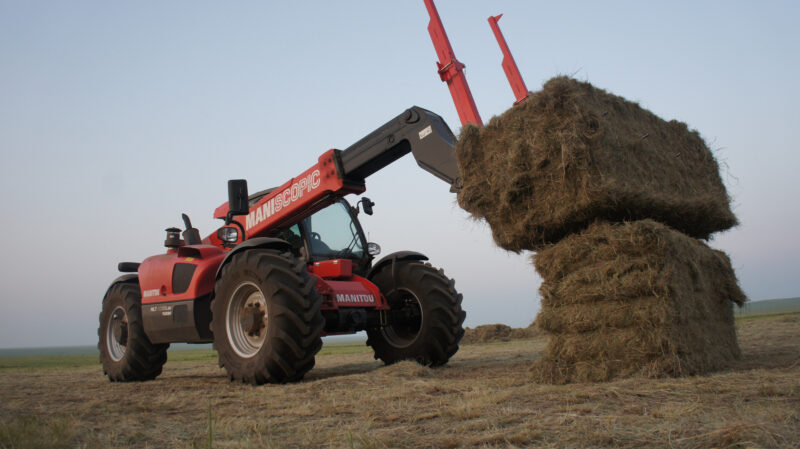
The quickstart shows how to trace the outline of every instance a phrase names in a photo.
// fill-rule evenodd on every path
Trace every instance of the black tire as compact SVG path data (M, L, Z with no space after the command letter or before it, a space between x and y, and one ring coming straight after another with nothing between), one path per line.
M214 347L218 353L220 366L225 368L231 379L253 384L280 383L300 380L315 364L315 356L322 344L320 335L324 327L324 320L320 310L322 299L315 289L316 279L308 274L305 263L295 258L291 253L268 249L251 249L235 255L224 267L215 288L215 296L211 303L212 317L211 328L214 334Z
M144 332L141 308L141 297L139 285L135 283L117 283L110 288L104 299L99 319L100 324L98 330L100 359L104 372L111 381L120 382L153 380L158 376L167 360L167 351L169 344L152 344Z
M397 315L396 311L405 309L412 318L404 320L403 324L390 324L386 327L367 329L368 338L367 343L373 348L376 359L380 359L388 365L403 360L414 360L423 365L430 366L442 366L457 352L459 343L464 334L463 323L466 313L461 309L462 295L455 290L455 281L445 276L443 270L434 268L429 264L416 261L399 261L392 264L388 264L371 277L371 281L376 284L389 303L393 315Z

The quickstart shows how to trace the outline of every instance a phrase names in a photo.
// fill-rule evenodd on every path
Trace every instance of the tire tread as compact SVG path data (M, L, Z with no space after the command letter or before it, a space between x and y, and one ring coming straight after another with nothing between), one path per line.
M295 258L291 253L268 249L252 249L236 255L224 266L211 303L212 313L211 325L215 335L214 346L218 353L220 366L226 369L230 379L254 384L281 383L300 380L315 365L315 356L321 347L321 334L325 323L320 310L322 299L315 289L316 279L308 273L303 262ZM242 276L249 277L259 285L268 303L268 329L267 340L253 358L243 359L234 352L227 340L224 315L228 305L226 289L230 289L228 281L233 284Z
M141 296L138 284L134 283L117 283L110 288L103 301L103 307L99 317L100 324L98 328L98 348L100 352L100 361L103 366L104 372L112 382L124 382L153 380L162 373L163 366L167 360L167 351L169 344L152 344L144 332L141 309ZM109 319L108 315L115 309L114 302L120 302L125 309L128 322L128 340L123 358L119 361L114 361L108 353L106 342L106 326Z

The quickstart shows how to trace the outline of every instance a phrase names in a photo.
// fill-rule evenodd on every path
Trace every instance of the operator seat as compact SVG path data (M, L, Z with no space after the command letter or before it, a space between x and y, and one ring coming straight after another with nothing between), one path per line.
M332 253L329 246L320 239L322 238L315 238L313 237L309 239L312 254L323 255Z

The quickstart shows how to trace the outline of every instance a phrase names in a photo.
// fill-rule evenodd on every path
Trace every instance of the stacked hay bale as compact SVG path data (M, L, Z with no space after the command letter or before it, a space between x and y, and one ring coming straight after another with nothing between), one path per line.
M548 382L597 381L633 375L659 376L693 374L719 369L738 356L731 304L745 301L727 257L698 240L737 224L714 157L699 136L682 123L664 121L635 104L584 83L560 76L547 82L542 91L532 94L525 102L492 119L484 128L465 127L456 147L463 184L458 203L473 215L489 222L496 244L510 251L535 250L534 263L544 281L541 288L542 309L536 323L550 335L547 355L533 368L536 378Z
M527 328L515 328L502 324L491 324L478 326L475 328L466 328L464 336L461 341L462 344L489 343L494 342L503 342L520 339L533 338L538 336L542 333L535 323L531 323Z
M534 368L535 378L552 383L603 381L635 375L650 377L690 375L723 369L740 354L735 335L733 304L742 304L746 298L739 288L729 259L724 253L711 249L702 242L651 220L623 223L596 222L588 228L538 252L534 259L537 270L544 280L541 288L542 308L536 324L551 335L547 353Z

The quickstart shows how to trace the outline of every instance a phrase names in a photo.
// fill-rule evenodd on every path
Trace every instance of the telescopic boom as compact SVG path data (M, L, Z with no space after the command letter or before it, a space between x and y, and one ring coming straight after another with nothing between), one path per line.
M460 176L454 152L455 137L449 127L439 115L417 106L413 106L344 150L331 149L322 154L315 165L277 188L250 195L251 203L248 216L234 218L245 228L246 238L268 235L278 230L288 228L350 193L359 194L366 190L365 179L408 153L412 153L420 167L451 185L451 191L457 191L461 184ZM225 218L228 213L228 202L215 209L214 218ZM215 238L213 233L206 241L212 242Z

